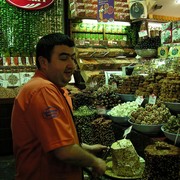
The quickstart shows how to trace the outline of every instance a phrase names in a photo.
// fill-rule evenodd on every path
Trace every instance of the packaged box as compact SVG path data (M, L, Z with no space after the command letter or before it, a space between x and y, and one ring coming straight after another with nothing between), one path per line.
M161 44L165 44L173 42L172 41L172 30L170 29L166 29L168 30L163 30L161 33Z
M114 62L113 61L108 59L105 59L101 60L103 59L98 59L97 61L99 70L103 70L101 69L105 70L112 69L114 68Z
M96 4L99 2L96 0L81 0L85 3Z
M172 23L172 42L175 43L179 43L180 41L180 21L176 21Z
M91 71L99 69L98 68L98 62L94 59L87 59L89 60L82 59L78 59L77 62L79 66L80 69L82 70L86 70Z
M93 10L87 9L85 11L85 16L91 18L96 18L97 16L97 10Z
M170 47L169 52L169 56L172 57L180 57L180 46L172 46L174 47Z
M167 22L169 23L162 23L162 28L161 26L162 31L167 30L171 30L172 28L172 22Z
M175 29L180 28L180 21L176 21L172 22L172 29Z
M116 59L114 59L112 60L114 65L114 69L120 69L124 66L126 66L130 64L130 62L127 58L127 60L123 59L124 60L117 59L119 60Z
M176 29L172 30L172 42L175 43L180 43L180 28L178 29Z
M158 57L163 58L167 58L168 56L168 46L162 46L158 48Z
M6 73L5 75L6 81L7 79L8 85L6 86L10 87L13 87L20 86L20 77L19 73Z
M98 76L102 76L101 71L97 71L99 70L95 71L80 71L80 73L82 77L86 84L87 83L88 83L92 81L94 77Z

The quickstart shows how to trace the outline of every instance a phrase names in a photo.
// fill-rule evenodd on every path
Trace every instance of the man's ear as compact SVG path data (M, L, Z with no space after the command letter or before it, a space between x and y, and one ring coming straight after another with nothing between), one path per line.
M41 70L42 69L46 69L46 68L48 64L48 60L42 56L39 56L38 60L40 65Z

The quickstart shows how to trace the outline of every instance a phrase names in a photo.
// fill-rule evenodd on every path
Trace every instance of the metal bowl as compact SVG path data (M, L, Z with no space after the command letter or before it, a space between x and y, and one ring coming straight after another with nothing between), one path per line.
M161 132L161 126L162 126L161 124L155 125L141 124L134 123L130 121L130 119L127 121L133 126L133 130L134 128L135 130L144 134L149 134L153 135L157 134Z
M180 114L180 103L169 102L165 102L166 107L169 108L170 111L174 114Z
M129 121L128 123L129 117L128 116L122 117L118 116L114 116L108 115L109 117L112 121L121 125L129 125Z
M157 50L155 49L135 49L136 54L144 58L150 58L158 56L157 55Z
M120 98L122 102L130 102L135 101L136 98L134 94L119 94Z
M162 125L161 129L165 136L165 137L174 142L175 142L175 141L177 134L168 132L164 130L164 128ZM178 144L180 143L180 135L179 133L176 141L177 145Z

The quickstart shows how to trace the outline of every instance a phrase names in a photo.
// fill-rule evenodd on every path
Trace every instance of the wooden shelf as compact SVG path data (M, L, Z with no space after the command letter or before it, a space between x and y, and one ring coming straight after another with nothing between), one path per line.
M167 23L167 21L162 21L154 19L138 18L140 19L137 19L131 20L131 24L132 23L143 21L151 22L162 23Z

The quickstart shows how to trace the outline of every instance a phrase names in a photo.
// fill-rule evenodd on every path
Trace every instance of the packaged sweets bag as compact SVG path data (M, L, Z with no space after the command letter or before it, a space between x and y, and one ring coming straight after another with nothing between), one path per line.
M161 44L165 44L173 42L172 41L172 23L170 22L166 23L163 23L162 26L161 30L162 28L161 37Z
M172 42L175 43L179 43L180 41L180 21L176 21L172 23Z

